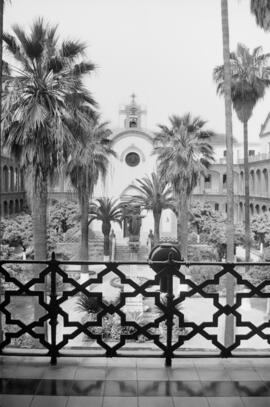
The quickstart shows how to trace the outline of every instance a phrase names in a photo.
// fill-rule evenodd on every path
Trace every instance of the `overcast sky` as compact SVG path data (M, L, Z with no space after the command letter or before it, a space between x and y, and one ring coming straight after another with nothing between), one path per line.
M61 38L80 39L88 43L87 56L99 67L87 83L98 103L104 119L109 120L113 128L118 125L118 115L119 105L128 103L131 93L136 92L137 101L147 108L147 127L155 131L157 123L167 123L169 115L174 114L182 115L188 111L205 119L212 130L225 133L224 100L216 95L216 89L212 79L213 67L222 63L222 45L220 0L60 0L13 0L5 7L4 28L9 32L13 23L19 23L25 27L29 26L35 17L42 16L49 22L58 24ZM239 41L251 48L262 45L264 52L270 52L270 35L256 26L254 18L250 13L249 0L229 0L230 36L231 51L235 49ZM270 110L270 89L266 96L256 107L250 122L250 140L257 142L260 128ZM242 128L234 113L234 134L240 141L242 138Z

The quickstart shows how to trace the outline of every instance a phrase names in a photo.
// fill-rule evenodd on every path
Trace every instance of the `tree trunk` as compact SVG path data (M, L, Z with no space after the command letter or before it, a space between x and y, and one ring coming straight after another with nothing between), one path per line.
M35 260L46 260L47 256L47 180L44 175L40 180L37 185L33 187L32 215L33 219L33 227L34 249L34 256ZM35 184L35 181L32 183Z
M248 124L246 120L243 124L244 146L244 167L245 189L245 250L246 248L245 257L245 261L248 262L250 261L250 202L249 179L249 173L248 150Z
M179 198L180 205L179 210L179 226L178 224L179 229L178 231L180 235L180 250L182 258L186 261L187 261L188 257L188 218L189 210L188 212L189 204L188 206L189 200L189 199L185 194L181 194Z
M88 183L86 182L85 190L80 192L79 197L80 204L81 218L81 239L80 256L80 260L83 261L88 261L89 257L88 258L89 248L89 235L88 216L89 202L89 198ZM88 272L88 266L84 264L81 268L82 273L83 272Z
M155 213L153 214L154 218L154 246L155 246L159 243L160 237L160 225L161 213Z
M107 259L110 255L110 241L109 234L105 233L107 234L104 234L104 255Z
M2 120L2 49L3 41L2 43L3 25L3 6L4 0L0 0L0 33L1 37L0 42L1 40L0 49L0 123ZM4 341L3 340L3 332L2 317L2 313L0 313L0 342ZM2 301L2 287L1 278L0 281L0 304ZM2 176L0 176L0 198L2 195ZM0 168L2 172L2 162L1 151L0 152ZM3 212L3 203L0 202L1 206L0 214L0 218ZM1 135L2 129L0 125L0 142L2 139L2 133ZM1 150L1 146L0 145L0 150ZM0 244L2 243L0 240ZM1 240L1 235L0 238ZM1 252L0 255L1 257Z
M104 219L104 220L102 223L102 232L104 236L104 261L109 261L110 259L110 237L111 225L110 221L108 221Z
M34 259L44 261L47 257L47 180L45 175L42 175L40 179L37 182L34 178L32 181L33 186L32 199L32 216L33 228L34 250ZM34 301L35 319L36 322L39 319L44 315L45 311L42 306L38 305ZM38 274L47 266L43 265L34 265L33 269L35 277L38 277ZM37 333L46 335L47 329L46 323L45 326L34 329ZM43 290L45 293L45 302L47 298L46 287L47 281L42 287L40 284L35 287L37 291ZM39 342L37 340L37 346L39 346Z
M227 0L221 0L222 35L223 41L224 80L225 119L226 121L226 137L227 159L227 224L226 230L227 252L227 262L233 262L234 258L234 203L233 180L233 149L232 126L232 113L231 90L231 75L230 56L229 35L228 4ZM228 315L226 318L225 327L225 333L224 342L226 347L230 346L234 340L234 319L232 315ZM234 301L234 280L229 273L226 277L226 303L229 305L233 305Z

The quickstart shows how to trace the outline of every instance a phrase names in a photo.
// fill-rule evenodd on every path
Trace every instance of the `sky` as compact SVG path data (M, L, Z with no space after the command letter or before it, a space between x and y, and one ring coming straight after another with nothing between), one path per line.
M4 22L4 30L10 32L13 24L18 24L27 29L36 17L40 17L53 24L58 24L58 31L61 39L79 39L87 43L86 58L97 64L97 69L87 81L87 85L98 102L104 120L109 120L112 128L119 125L119 106L128 103L133 92L137 95L136 102L147 108L147 129L155 131L159 123L168 124L168 117L173 114L183 115L187 112L200 116L207 121L207 127L219 133L225 133L224 99L216 95L216 87L212 77L213 67L222 64L222 40L220 0L59 0L13 0L5 7ZM270 52L270 33L266 33L256 25L254 17L250 13L250 0L228 0L229 7L230 39L230 50L235 50L238 42L243 43L251 49L261 45L265 53ZM270 88L265 97L255 108L249 123L249 140L258 142L260 128L270 110ZM242 141L242 125L233 113L233 133L237 140Z

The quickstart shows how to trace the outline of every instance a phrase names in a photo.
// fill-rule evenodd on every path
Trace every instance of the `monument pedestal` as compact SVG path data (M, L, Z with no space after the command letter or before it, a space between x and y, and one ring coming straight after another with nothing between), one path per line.
M143 298L141 294L139 294L135 297L132 297L126 298L126 302L125 311L127 312L131 312L138 311L142 313L143 311ZM128 273L128 277L138 284L140 281L140 277L143 277L140 273L140 268L139 266L135 264L131 264L129 267ZM130 250L131 254L130 255L130 261L135 263L138 262L138 257L139 241L135 242L129 242ZM133 292L134 290L131 286L125 285L124 290L126 292Z

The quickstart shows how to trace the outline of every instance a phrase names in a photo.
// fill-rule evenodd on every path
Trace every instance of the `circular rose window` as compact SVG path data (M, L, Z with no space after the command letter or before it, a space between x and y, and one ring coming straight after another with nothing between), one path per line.
M125 160L127 164L128 165L132 167L133 167L137 166L140 162L140 158L138 154L135 152L131 152L126 155Z

